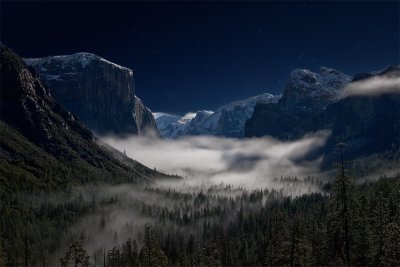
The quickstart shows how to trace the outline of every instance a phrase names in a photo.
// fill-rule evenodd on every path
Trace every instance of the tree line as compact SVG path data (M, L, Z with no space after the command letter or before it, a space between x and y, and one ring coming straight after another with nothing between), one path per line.
M91 253L89 266L244 266L400 266L400 178L382 177L375 182L366 182L356 186L349 173L341 169L331 186L331 191L324 193L312 193L296 197L286 196L279 191L261 190L244 191L232 193L235 189L228 187L220 189L226 193L216 195L214 191L206 192L184 193L168 189L150 189L171 199L177 200L179 204L169 207L138 200L133 200L143 214L157 218L156 223L144 225L140 237L136 239L130 238L109 249L99 248Z

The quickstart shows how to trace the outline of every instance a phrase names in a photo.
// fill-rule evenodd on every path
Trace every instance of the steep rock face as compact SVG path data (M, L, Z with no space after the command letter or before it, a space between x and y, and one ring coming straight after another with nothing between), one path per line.
M81 121L87 125L93 131L101 135L106 134L139 134L143 132L150 132L158 136L158 131L156 127L154 119L151 113L135 95L135 91L132 70L115 64L93 54L87 53L78 53L73 55L46 57L48 58L25 59L25 63L32 66L43 79L50 89L51 95L69 111L77 115Z
M187 131L186 135L210 135L215 134L215 129L211 129L210 127L205 127L206 124L207 125L207 122L211 116L215 114L213 111L201 110L195 113L197 114L195 115L188 125Z
M367 155L380 152L391 152L398 153L400 150L400 82L397 87L397 92L384 93L373 95L366 95L348 96L333 104L328 106L324 111L316 115L312 119L312 125L314 125L314 129L331 129L332 133L326 144L324 154L325 156L323 164L328 165L336 156L334 153L334 148L337 143L346 143L346 156L349 158L354 158L360 155ZM390 66L380 71L370 73L362 76L366 79L377 76L393 79L392 78L400 78L400 66ZM358 81L362 80L361 75L356 75L353 81Z
M314 112L317 110L321 110L330 104L338 100L339 95L339 91L351 81L352 78L338 71L324 67L321 67L319 73L315 73L308 70L301 69L297 69L291 72L291 73L282 97L280 101L280 105L288 108Z
M156 118L157 125L161 132L162 136L169 138L175 138L186 135L210 135L230 137L243 137L244 129L244 125L247 119L250 118L255 106L257 102L270 103L275 103L279 100L280 96L275 96L267 93L230 103L219 108L214 112L210 111L199 111L190 115L190 113L182 117L166 114L164 113Z
M87 128L73 115L53 100L48 90L34 70L28 68L24 61L8 48L0 46L0 70L1 74L0 85L1 90L0 105L1 134L0 143L0 163L2 172L0 176L1 189L6 189L8 193L17 191L23 188L28 190L58 188L72 184L101 181L116 182L128 181L135 182L145 181L160 174L132 160L131 168L116 160L113 156L96 144L95 138Z
M139 98L135 96L134 105L134 109L133 116L136 122L137 127L139 136L140 135L146 135L155 137L160 135L154 118L152 113L150 109L146 107L143 103Z
M339 143L346 143L346 158L352 159L358 156L387 151L395 152L400 150L400 94L383 94L379 96L354 96L345 98L338 102L327 107L327 109L314 120L320 128L331 129L332 133L326 143L324 153L324 164L328 164L337 157L334 152L335 145Z
M280 96L276 96L266 93L259 95L242 100L236 101L229 104L221 107L205 121L202 124L202 128L206 129L210 129L213 134L218 136L233 137L243 137L244 133L244 128L246 120L250 118L252 114L257 103L276 103L280 98Z
M211 111L199 111L195 113L188 113L183 116L179 116L163 113L158 112L154 113L154 117L156 118L156 122L162 136L166 138L177 138L182 136L189 135L189 132L193 131L197 128L197 124L204 120L214 112Z
M250 119L245 122L244 136L248 137L269 135L284 140L288 140L298 138L308 132L312 126L310 124L309 118L325 109L329 105L338 101L341 95L341 90L351 81L351 77L332 69L321 67L320 72L316 73L302 69L297 69L292 71L281 98L276 104L267 104L259 103L256 107Z
M155 119L158 128L162 137L169 137L171 138L176 135L172 132L174 131L172 125L178 124L176 123L183 117L160 112L154 112L153 115Z
M269 135L282 140L291 140L299 137L306 133L309 129L306 123L307 118L310 113L301 109L295 112L280 105L275 103L267 104L269 103L258 103L255 107L251 118L246 121L244 129L244 136L249 137L254 137L252 136L260 137L265 135Z
M338 156L333 153L336 144L342 142L347 144L346 151L348 159L385 151L399 151L400 147L400 83L398 93L385 93L374 95L357 95L341 98L341 92L339 88L328 105L321 106L310 104L308 109L296 104L304 100L301 96L297 102L283 100L276 104L257 104L251 117L246 123L245 136L260 136L269 135L284 140L301 138L306 133L329 128L332 132L322 152L324 156L323 166L327 166ZM356 74L352 81L360 81L374 76L391 77L400 77L400 68L392 66L378 72Z

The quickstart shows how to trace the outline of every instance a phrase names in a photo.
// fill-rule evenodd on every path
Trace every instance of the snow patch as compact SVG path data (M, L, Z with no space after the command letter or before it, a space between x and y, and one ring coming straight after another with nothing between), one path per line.
M192 112L188 113L181 117L161 112L153 113L156 119L157 126L162 136L168 138L177 138L186 135L190 135L194 134L199 135L217 135L220 127L220 118L224 112L237 114L234 121L229 122L234 130L230 131L233 133L238 133L243 131L244 124L247 119L250 118L255 106L257 102L275 103L279 100L280 96L274 96L265 92L264 94L259 95L242 100L236 101L221 107L216 111L202 110L195 113Z
M28 65L39 66L45 71L48 71L43 65L51 64L53 62L57 62L61 63L63 67L68 65L77 63L81 65L82 68L86 68L89 65L94 61L100 61L108 64L116 68L126 71L128 71L129 75L133 76L133 71L130 69L119 65L91 53L81 52L75 54L67 55L51 56L40 58L24 58L25 61Z

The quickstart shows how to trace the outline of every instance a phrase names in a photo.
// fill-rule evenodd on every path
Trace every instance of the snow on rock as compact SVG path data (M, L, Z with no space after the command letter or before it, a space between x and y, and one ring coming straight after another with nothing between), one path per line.
M152 113L135 94L135 88L132 70L104 59L94 54L82 52L70 55L53 56L44 58L31 58L25 59L26 63L34 68L37 73L41 76L50 90L53 97L71 112L77 115L86 126L98 135L116 134L117 135L144 134L159 135Z
M164 113L153 113L158 128L162 136L168 138L177 138L186 135L211 135L233 137L242 137L244 128L245 121L250 118L255 106L257 102L275 103L279 100L280 96L276 96L266 93L260 95L237 101L230 103L219 108L214 112L212 111L202 110L195 113L188 113L183 117Z
M296 69L291 72L281 100L285 106L292 107L302 107L306 110L315 108L319 109L323 109L331 103L337 101L340 97L340 90L344 88L352 79L352 77L346 75L336 70L324 67L321 67L319 73L317 73L304 69Z
M87 67L93 61L100 61L111 65L116 68L128 71L132 76L134 72L130 69L119 65L91 53L80 52L75 54L67 55L51 56L40 58L24 58L25 62L29 65L36 66L41 66L43 71L47 71L45 66L52 63L53 61L57 61L62 63L62 68L78 63L83 68Z

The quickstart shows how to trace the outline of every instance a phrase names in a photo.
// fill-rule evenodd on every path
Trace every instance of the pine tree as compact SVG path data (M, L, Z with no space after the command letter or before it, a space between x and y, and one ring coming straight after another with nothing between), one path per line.
M127 242L123 244L122 249L121 257L121 261L120 264L123 263L125 267L126 266L133 267L138 265L138 253L137 248L136 241L129 238Z
M386 225L384 231L384 237L382 251L382 264L385 266L400 266L400 216L397 216L396 220Z
M190 234L187 244L187 253L189 257L190 266L193 266L195 263L195 258L194 256L196 247L195 246L195 240L193 234Z
M183 236L181 235L180 234L178 238L177 249L177 266L179 266L184 267L189 265L189 261L187 256L186 247Z
M350 264L351 254L350 256L351 246L351 239L350 226L352 222L351 217L352 212L351 208L353 195L352 194L352 185L350 177L346 172L344 167L343 152L344 144L338 144L337 148L340 154L339 174L336 176L332 190L332 210L330 220L330 225L329 229L331 236L332 248L333 256L334 258L338 256L348 264Z
M364 266L368 265L368 261L369 241L369 231L368 227L369 225L369 221L367 215L367 199L363 194L359 199L358 203L358 207L354 210L356 219L353 222L354 233L353 236L353 245L352 247L353 261L359 265Z
M62 267L66 267L70 266L70 264L75 267L85 267L89 266L89 257L85 249L84 249L79 241L75 241L77 242L72 243L69 248L66 252L64 257L60 259L61 265Z
M168 264L168 259L165 254L159 247L158 242L156 241L150 228L151 227L147 225L145 229L145 236L144 245L140 253L140 258L141 266L147 267L160 266L164 266Z
M6 261L5 257L6 257L5 253L3 249L2 242L3 241L0 237L0 267L4 267L5 265L5 261Z

